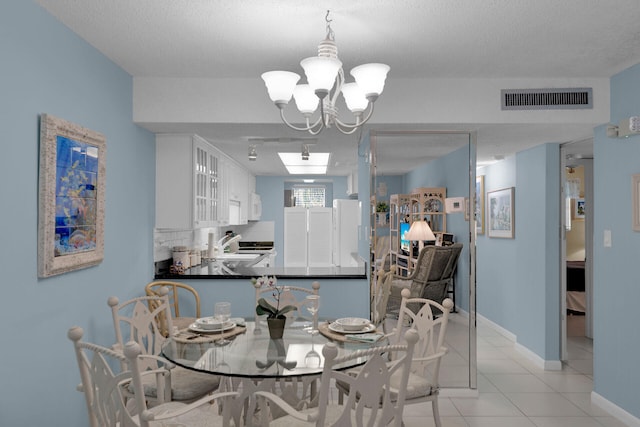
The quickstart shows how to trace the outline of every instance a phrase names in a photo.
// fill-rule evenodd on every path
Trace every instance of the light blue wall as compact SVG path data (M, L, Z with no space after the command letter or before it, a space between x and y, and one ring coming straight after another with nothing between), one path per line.
M518 338L518 343L533 351L547 361L560 361L560 295L559 248L560 244L558 226L560 222L559 191L559 173L560 169L558 144L544 144L516 154L515 224L516 234L516 281L512 284L517 289L515 294L517 309L515 332Z
M517 216L520 210L517 203L515 207L516 219L516 239L505 239L489 238L487 233L488 227L488 217L485 210L485 234L477 236L476 245L476 278L477 312L502 327L515 333L517 328L518 305L516 296L518 277L516 266L516 246L519 233L519 222ZM516 156L510 156L499 162L484 168L478 175L484 175L485 199L488 192L516 186ZM516 194L521 193L516 187Z
M387 194L384 196L376 195L377 202L386 202L389 206L390 196L392 194L402 194L404 191L404 175L384 175L378 176L376 178L377 185L383 184L386 185L387 190ZM388 236L390 233L389 227L379 227L379 225L376 229L376 236Z
M637 306L640 299L640 232L632 232L631 175L640 173L640 135L635 135L626 139L607 138L605 125L596 129L594 140L594 283L594 391L636 417L640 419L640 394L638 388L640 373L638 358L640 351L640 335L637 330L640 323L640 311ZM617 123L623 119L640 114L640 63L611 78L611 123ZM608 248L603 247L603 230L612 230L612 246Z
M80 380L72 346L66 335L68 328L76 324L84 328L86 339L109 346L115 341L107 299L111 294L124 298L140 294L153 273L153 244L155 157L154 136L132 124L132 78L33 2L21 0L6 0L0 3L0 115L2 123L3 150L0 160L2 207L0 215L3 227L0 261L3 289L2 319L0 333L4 340L0 368L0 377L6 386L0 400L0 426L41 425L79 427L88 425L83 396L75 389ZM45 279L37 278L37 230L39 113L47 113L102 133L106 136L106 208L104 261L98 266Z
M405 175L403 192L407 193L417 187L445 187L447 191L447 197L469 197L469 148L465 146L447 155L418 167ZM455 287L456 305L466 311L469 311L469 276L470 272L469 259L469 224L462 212L454 214L447 214L447 232L455 235L455 241L464 244L463 250L460 256L455 276Z

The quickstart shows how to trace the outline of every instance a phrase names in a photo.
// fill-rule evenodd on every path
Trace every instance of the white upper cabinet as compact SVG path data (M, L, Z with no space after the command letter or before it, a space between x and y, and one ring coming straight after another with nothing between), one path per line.
M156 135L156 228L177 229L191 229L229 225L233 212L235 223L241 224L247 222L250 185L252 176L222 152L197 135L169 134Z

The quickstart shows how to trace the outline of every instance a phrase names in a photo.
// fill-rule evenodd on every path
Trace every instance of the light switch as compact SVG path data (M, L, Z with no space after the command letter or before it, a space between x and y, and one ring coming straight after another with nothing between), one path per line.
M604 232L604 247L611 247L612 245L612 239L611 230L605 229Z

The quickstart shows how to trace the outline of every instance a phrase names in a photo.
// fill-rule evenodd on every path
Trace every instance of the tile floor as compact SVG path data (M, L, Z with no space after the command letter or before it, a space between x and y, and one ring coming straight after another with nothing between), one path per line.
M515 349L513 343L489 327L479 322L477 334L478 356L478 398L452 397L439 397L439 406L443 427L602 427L624 427L625 425L598 407L590 403L590 394L592 390L592 340L578 334L568 337L569 359L561 371L545 371L532 363ZM425 427L434 426L430 402L405 406L405 427ZM456 370L447 368L457 363L454 358L443 362L443 373L450 373ZM451 330L451 338L456 339L456 330L454 326ZM443 382L448 381L441 375ZM577 322L581 319L570 319Z

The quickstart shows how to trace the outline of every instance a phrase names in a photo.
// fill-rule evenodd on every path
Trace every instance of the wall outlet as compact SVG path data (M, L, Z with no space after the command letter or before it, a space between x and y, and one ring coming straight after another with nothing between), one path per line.
M612 247L612 237L611 230L604 230L604 247Z

